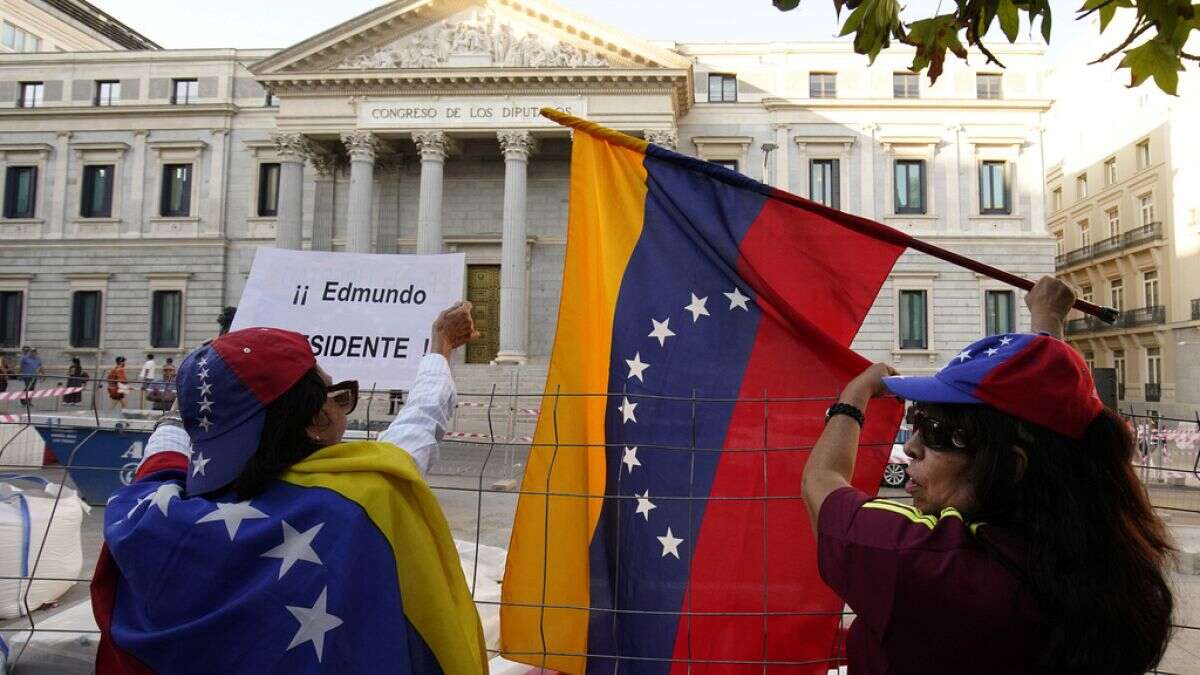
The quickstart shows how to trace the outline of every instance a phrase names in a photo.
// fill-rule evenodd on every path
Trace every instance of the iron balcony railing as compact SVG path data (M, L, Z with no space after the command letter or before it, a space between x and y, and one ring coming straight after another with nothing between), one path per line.
M1162 237L1162 225L1158 222L1153 222L1110 238L1104 239L1060 255L1056 256L1056 268L1060 269L1072 266L1111 253L1123 250Z
M1145 383L1145 401L1150 402L1159 402L1161 398L1161 383Z
M1115 323L1110 325L1097 318L1090 316L1067 321L1065 327L1065 333L1070 334L1084 333L1166 323L1166 307L1159 305L1134 309L1122 312Z

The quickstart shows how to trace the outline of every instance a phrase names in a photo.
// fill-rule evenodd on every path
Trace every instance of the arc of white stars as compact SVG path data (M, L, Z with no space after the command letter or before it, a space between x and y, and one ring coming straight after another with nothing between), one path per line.
M205 471L206 465L211 461L211 458L205 458L202 453L198 453L192 460L192 465L193 469L192 474L193 477L205 475Z
M707 297L702 298L698 298L695 293L691 293L691 303L683 308L692 313L693 318L693 323L697 322L700 316L711 316L706 307Z
M649 512L657 507L650 500L649 490L647 489L640 495L634 494L637 498L637 505L636 514L642 515L647 523L649 519ZM670 532L668 528L668 535Z
M281 579L295 563L301 560L321 565L323 563L311 545L313 541L325 523L320 523L301 533L284 520L282 526L284 539L281 544L264 553L260 557L280 558L281 564L278 578Z
M723 295L729 299L730 303L729 310L732 310L738 308L748 312L748 303L750 298L742 294L739 288L735 287L732 292L723 293Z
M631 474L635 466L642 466L637 456L637 446L624 448L624 455L622 461L626 466L630 474Z
M674 536L669 526L665 535L657 537L663 547L662 556L672 555L678 559L681 559L677 548L684 540Z
M207 379L209 375L209 371L206 367L202 367L198 374L201 379Z
M661 346L665 346L665 342L668 337L675 336L675 333L669 329L669 317L661 321L651 319L652 323L652 330L648 337L658 338Z
M327 586L322 591L312 607L284 606L300 624L298 629L287 649L290 650L307 642L312 642L318 662L322 660L325 634L343 624L343 620L327 612Z
M623 418L622 423L637 422L635 415L635 409L638 404L629 401L628 397L623 397L623 401L620 407L620 410Z
M643 373L650 365L640 360L640 352L637 352L632 360L628 359L625 360L629 368L629 373L626 379L630 379L635 377L644 383Z
M224 523L231 541L233 541L243 520L266 518L270 517L258 509L251 506L249 501L232 503L220 502L216 503L216 509L196 521L197 524L220 521Z

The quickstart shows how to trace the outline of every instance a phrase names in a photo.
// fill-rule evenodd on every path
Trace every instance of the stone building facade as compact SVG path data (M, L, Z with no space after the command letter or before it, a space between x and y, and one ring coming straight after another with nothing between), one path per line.
M1053 272L1053 243L1045 229L1040 119L1047 107L1037 48L1019 45L1000 50L1008 70L979 70L954 62L934 87L905 73L910 54L885 52L871 68L844 43L694 44L647 42L541 0L443 0L435 2L392 2L281 51L179 50L0 55L0 173L9 185L35 184L22 211L7 208L0 218L0 292L11 317L0 330L6 346L36 344L51 361L75 355L107 363L117 354L181 354L212 334L220 307L237 303L257 246L388 253L455 251L466 254L468 298L475 301L484 339L466 354L466 363L544 364L549 355L560 298L571 142L569 133L536 116L538 106L554 106L888 224L1027 277ZM930 372L985 331L1029 328L1019 293L920 254L904 254L854 343L857 350L910 372ZM43 84L37 105L23 105L29 83Z

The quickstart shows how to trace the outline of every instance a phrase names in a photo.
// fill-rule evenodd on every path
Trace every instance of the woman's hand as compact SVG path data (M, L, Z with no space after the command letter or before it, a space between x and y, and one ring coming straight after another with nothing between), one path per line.
M881 395L887 391L882 378L899 374L894 368L884 363L873 363L847 385L838 400L852 405L864 410L870 398Z
M471 314L472 304L468 301L460 301L439 314L432 327L431 344L431 351L449 358L453 351L481 335L475 330Z
M1044 332L1061 339L1063 335L1063 323L1075 300L1075 292L1063 282L1051 276L1043 276L1028 293L1024 300L1031 313L1031 327L1034 332Z

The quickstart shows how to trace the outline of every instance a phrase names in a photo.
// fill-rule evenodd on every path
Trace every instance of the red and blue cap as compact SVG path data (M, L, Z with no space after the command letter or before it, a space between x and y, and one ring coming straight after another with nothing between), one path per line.
M302 334L279 329L254 327L228 333L192 352L180 365L176 377L180 413L192 444L192 453L187 475L186 490L188 494L204 494L226 486L238 476L257 449L265 420L267 406L294 385L316 362L308 342Z
M1079 354L1064 342L1045 334L1006 334L987 337L970 345L950 360L949 364L934 375L925 377L893 376L882 378L886 387L901 398L915 402L988 405L1019 419L1041 426L1073 439L1080 439L1103 408L1089 369Z

